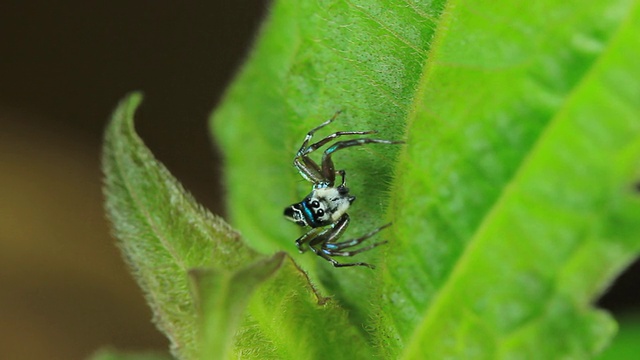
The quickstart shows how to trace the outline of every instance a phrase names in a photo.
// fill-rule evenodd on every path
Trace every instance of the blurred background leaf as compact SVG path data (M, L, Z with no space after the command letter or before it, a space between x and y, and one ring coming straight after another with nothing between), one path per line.
M126 266L107 225L103 205L100 151L105 124L118 101L131 90L143 89L148 97L140 112L136 126L155 154L203 204L217 214L223 211L223 190L220 185L218 158L207 135L206 118L246 53L267 5L257 1L180 3L160 1L150 11L148 4L123 1L92 3L71 0L62 4L37 0L29 2L3 2L0 6L0 79L0 263L0 350L5 359L84 359L102 346L110 345L123 350L153 348L167 351L168 341L151 322L151 311Z

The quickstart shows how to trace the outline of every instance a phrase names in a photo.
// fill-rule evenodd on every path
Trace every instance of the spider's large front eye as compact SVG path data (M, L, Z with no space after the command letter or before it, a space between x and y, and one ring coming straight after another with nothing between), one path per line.
M315 200L311 202L311 206L314 208L318 208L320 205L318 201L316 200Z
M322 217L324 214L324 210L320 209L316 211L316 215L319 217Z

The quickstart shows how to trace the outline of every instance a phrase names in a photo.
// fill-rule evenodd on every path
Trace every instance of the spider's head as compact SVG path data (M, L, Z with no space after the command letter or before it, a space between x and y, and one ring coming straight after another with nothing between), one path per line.
M330 219L330 215L326 210L326 204L320 199L315 198L313 193L309 196L299 203L293 204L285 209L284 212L285 217L290 220L301 226L309 226L313 228L324 226L331 222Z
M316 189L301 202L291 205L284 210L284 214L287 219L301 226L308 226L315 228L325 226L335 222L345 212L349 205L355 198L346 194L340 194L336 188L328 188L324 189Z

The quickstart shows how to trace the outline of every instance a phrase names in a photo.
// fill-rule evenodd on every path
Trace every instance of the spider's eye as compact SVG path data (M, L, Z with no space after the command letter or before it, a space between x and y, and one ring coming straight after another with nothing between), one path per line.
M315 208L318 208L320 205L318 201L316 200L315 200L311 202L311 206Z
M316 214L318 217L322 217L324 214L324 210L320 209L318 210L317 210Z

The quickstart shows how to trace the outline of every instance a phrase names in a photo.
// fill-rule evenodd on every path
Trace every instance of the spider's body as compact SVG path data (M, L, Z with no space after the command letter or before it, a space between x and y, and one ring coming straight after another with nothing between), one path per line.
M336 170L330 155L339 150L348 147L374 143L391 144L398 144L403 142L366 138L362 138L336 142L325 150L320 165L310 158L309 154L336 138L345 135L364 135L376 133L373 131L346 131L334 133L315 143L308 145L315 132L335 120L340 112L337 112L334 116L309 132L306 137L294 160L294 165L305 179L313 183L312 192L300 202L285 208L284 215L290 220L301 226L308 226L312 229L295 241L300 252L305 252L305 244L319 256L329 261L336 267L349 266L373 266L364 262L348 263L339 263L331 257L336 256L352 256L387 242L385 241L377 243L355 250L345 250L361 243L381 230L391 225L387 224L358 238L340 242L336 242L347 228L349 221L347 211L349 207L355 200L355 196L350 195L345 183L346 172L342 170ZM341 175L341 185L335 186L335 175Z

